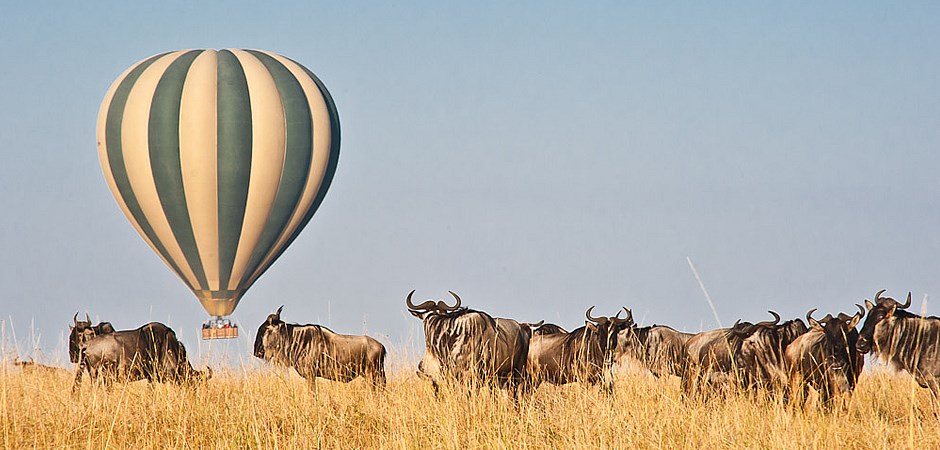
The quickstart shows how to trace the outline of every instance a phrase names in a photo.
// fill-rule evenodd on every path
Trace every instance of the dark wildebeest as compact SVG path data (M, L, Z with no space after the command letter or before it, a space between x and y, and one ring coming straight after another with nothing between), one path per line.
M685 359L682 369L682 385L685 391L689 393L696 392L699 388L711 385L718 385L731 386L736 385L742 377L740 355L741 347L747 335L737 332L754 325L739 320L732 328L722 328L698 333L689 338L685 346Z
M533 335L529 346L527 366L528 380L534 390L543 382L555 384L565 384L573 382L584 382L592 384L605 381L604 389L609 392L612 388L609 373L613 351L616 347L618 333L633 324L632 313L626 308L627 317L622 319L617 315L613 317L592 317L593 306L585 314L587 320L583 326L566 333L543 334Z
M116 332L110 322L100 322L92 327L90 318L86 312L86 321L77 321L77 311L73 318L73 325L69 326L70 330L69 341L69 356L72 363L79 363L79 345L84 342L96 336Z
M850 394L854 388L863 363L858 354L851 350L858 335L855 328L864 315L864 309L857 305L860 311L851 317L843 314L835 318L829 315L818 321L812 317L813 309L808 312L806 316L811 328L805 333L794 340L786 349L785 355L789 366L791 395L800 395L801 401L805 401L810 386L817 390L824 405L829 406L834 398L846 393Z
M472 384L493 383L506 390L515 398L518 389L524 382L527 355L532 331L513 319L495 318L484 312L460 307L461 301L459 295L449 291L456 300L454 307L442 301L436 302L429 300L417 305L411 303L414 290L406 297L406 304L410 313L423 321L426 344L426 351L418 366L418 375L431 380L436 394L441 383L450 380Z
M669 375L682 376L685 358L685 345L694 334L680 332L666 325L654 325L647 327L641 327L631 326L621 331L618 335L618 342L616 350L618 363L623 367L629 359L635 360L657 377L664 377Z
M769 311L775 318L775 322L763 322L732 331L743 338L738 359L743 375L742 381L744 386L751 388L765 388L772 391L782 389L787 385L788 379L787 365L785 355L785 350L789 344L808 330L802 319L792 319L779 324L780 316L773 311Z
M368 336L338 334L321 325L285 323L280 318L283 305L274 313L269 315L258 329L254 346L254 356L281 365L292 367L316 389L316 377L335 381L348 382L360 376L364 377L375 389L384 388L386 381L384 365L386 350L383 344Z
M933 394L935 405L940 394L940 318L935 316L925 317L914 314L906 310L912 304L912 296L909 292L906 303L902 304L889 297L881 297L884 289L875 294L874 303L866 299L865 305L869 312L858 339L856 348L863 354L871 351L873 347L877 356L895 369L909 372L921 387L929 388Z
M188 359L185 347L178 339L174 331L162 323L152 322L133 330L117 331L92 337L79 343L79 362L73 386L73 392L78 388L85 370L94 379L100 380L107 386L116 381L130 382L145 379L149 381L173 381L179 383L210 378L212 369L204 373L193 369Z

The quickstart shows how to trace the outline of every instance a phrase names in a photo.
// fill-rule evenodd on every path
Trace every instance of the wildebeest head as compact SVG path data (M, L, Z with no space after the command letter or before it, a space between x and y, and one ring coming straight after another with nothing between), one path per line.
M255 357L270 361L275 355L275 349L281 348L284 344L287 338L288 329L286 323L281 320L280 316L283 306L282 304L275 313L269 314L265 321L260 326L256 335L253 353Z
M461 301L460 297L452 291L447 291L455 298L456 302L454 306L449 306L442 300L438 301L428 300L418 305L413 304L412 299L415 290L412 290L406 298L406 305L410 313L417 318L424 320L429 314L444 314L460 310Z
M77 321L77 311L73 318L73 325L69 326L70 330L69 341L69 355L71 362L75 363L79 362L80 351L81 345L97 335L113 333L115 330L109 322L100 322L98 325L92 326L90 318L87 313L84 321Z
M594 305L586 310L585 317L586 317L585 328L597 334L601 352L606 355L616 349L618 333L632 326L634 322L631 310L625 307L622 308L626 313L626 318L619 318L620 312L612 317L593 317L592 312Z
M890 297L881 297L881 294L886 291L883 289L875 293L874 302L865 299L865 306L868 311L868 316L860 332L856 346L859 352L864 353L868 353L871 349L875 329L878 324L884 320L893 317L898 309L904 310L911 306L912 300L912 294L909 292L906 302L902 304Z
M809 310L806 317L811 329L824 333L826 344L831 352L829 364L831 369L837 372L850 373L855 362L849 348L849 336L864 316L864 309L858 304L859 312L852 316L841 314L837 318L828 313L823 319L818 321L811 316L816 309Z

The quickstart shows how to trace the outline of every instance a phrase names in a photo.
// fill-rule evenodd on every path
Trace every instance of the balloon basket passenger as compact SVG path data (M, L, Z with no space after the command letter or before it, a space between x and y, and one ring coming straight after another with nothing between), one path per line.
M202 327L202 337L204 340L215 339L223 339L238 338L238 327L228 319L220 317L215 317L204 323Z

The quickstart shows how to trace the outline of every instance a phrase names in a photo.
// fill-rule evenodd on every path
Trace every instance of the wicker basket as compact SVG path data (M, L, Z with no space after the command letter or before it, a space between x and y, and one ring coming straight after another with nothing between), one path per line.
M202 337L204 340L217 339L229 339L238 337L238 327L230 327L226 328L202 328Z

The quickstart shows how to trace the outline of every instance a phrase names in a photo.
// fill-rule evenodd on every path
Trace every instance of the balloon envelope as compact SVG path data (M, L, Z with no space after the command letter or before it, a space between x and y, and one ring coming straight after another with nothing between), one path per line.
M115 199L138 233L195 294L210 315L230 315L245 292L295 239L320 205L335 172L340 142L338 115L327 89L311 71L286 57L265 51L228 49L224 50L184 50L155 55L132 66L115 81L104 98L98 118L97 135L99 156L104 176Z

